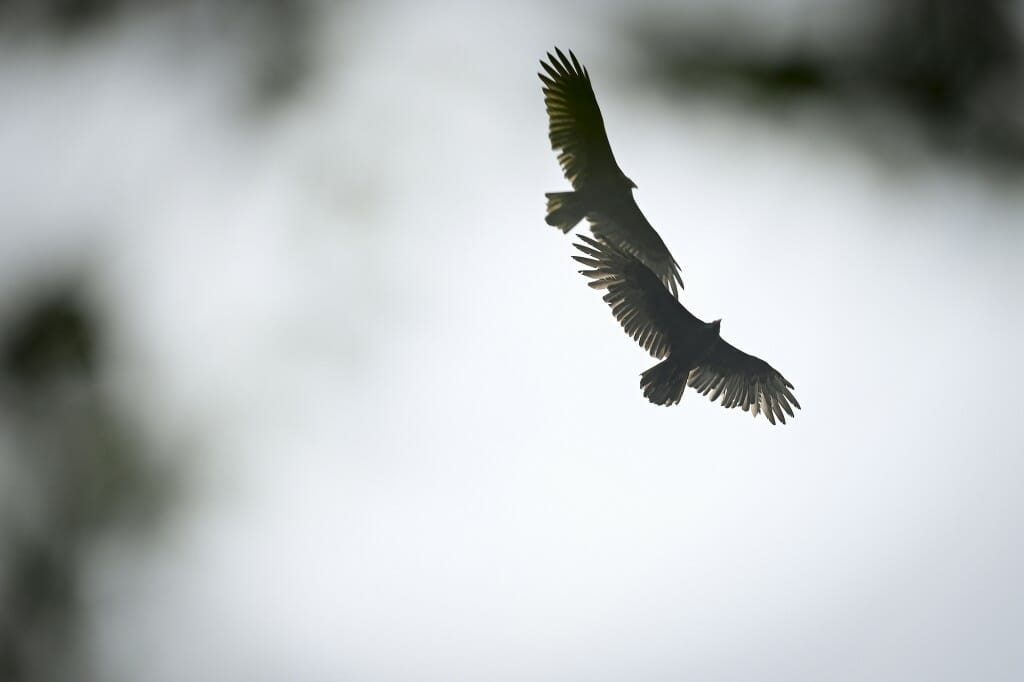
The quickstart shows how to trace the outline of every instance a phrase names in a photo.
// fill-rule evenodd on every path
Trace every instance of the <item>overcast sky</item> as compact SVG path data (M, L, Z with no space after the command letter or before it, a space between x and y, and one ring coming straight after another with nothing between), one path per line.
M160 536L143 546L105 546L90 565L88 645L105 680L198 680L1013 680L1024 675L1022 444L1024 197L1017 187L914 146L908 122L880 131L911 150L894 166L853 145L827 106L808 105L772 115L702 98L667 97L635 77L634 49L613 30L617 13L525 5L493 10L456 3L329 6L315 21L312 78L296 100L261 118L239 103L239 65L209 40L190 43L149 16L116 23L100 37L57 50L44 44L0 47L0 82L9 94L0 113L0 287L9 292L83 262L114 331L110 392L188 472L192 487ZM555 44L573 48L589 68L618 162L639 187L636 199L682 266L685 305L704 320L722 318L722 337L771 363L793 382L803 410L784 427L710 402L689 390L675 408L654 407L641 396L638 374L655 362L623 333L571 259L573 239L544 224L544 192L568 188L548 144L537 62Z

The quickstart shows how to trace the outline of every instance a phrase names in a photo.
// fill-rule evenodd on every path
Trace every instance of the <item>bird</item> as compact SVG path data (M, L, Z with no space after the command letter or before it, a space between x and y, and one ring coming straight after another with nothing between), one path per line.
M687 385L727 408L739 407L755 416L762 412L771 424L786 423L786 415L794 416L793 407L799 409L800 405L792 393L793 385L765 361L741 351L720 336L721 319L706 323L689 312L669 291L655 273L634 255L605 240L580 235L581 242L573 245L584 254L572 257L590 269L578 271L590 279L589 287L606 290L603 298L625 331L653 356L663 360L641 374L641 389L651 403L668 406L679 403Z
M636 204L632 193L637 186L619 167L612 152L588 72L571 50L568 57L556 46L554 55L547 53L548 62L540 61L544 73L539 72L549 123L549 136L552 149L559 152L558 159L566 178L574 190L546 193L547 205L546 222L568 234L584 217L588 220L594 235L633 255L653 271L676 298L683 285L678 264L659 235Z

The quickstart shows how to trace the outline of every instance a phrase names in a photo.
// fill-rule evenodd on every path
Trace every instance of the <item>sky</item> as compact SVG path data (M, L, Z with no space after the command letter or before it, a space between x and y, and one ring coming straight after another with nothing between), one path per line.
M877 132L899 153L893 161L860 146L826 103L768 112L701 96L669 95L637 76L636 50L615 28L620 16L611 4L582 14L581 4L491 7L452 2L421 4L322 5L313 32L311 78L294 100L264 116L246 110L243 60L212 37L167 29L167 16L138 12L63 50L31 43L0 46L0 81L12 96L0 111L0 304L48 276L83 267L112 332L106 391L139 422L158 453L188 473L185 497L154 538L101 545L89 562L86 648L102 680L414 680L1012 680L1024 674L1019 634L1024 628L1020 407L1024 197L1012 182L952 161L913 138L910 124L894 116ZM537 61L555 45L574 49L590 71L618 163L638 185L636 200L681 264L686 307L704 320L722 318L722 337L778 367L804 408L784 427L713 403L689 390L675 408L653 407L641 395L638 374L656 362L626 337L572 260L574 239L543 224L544 192L567 189L547 140ZM778 4L778 32L800 15L792 2Z

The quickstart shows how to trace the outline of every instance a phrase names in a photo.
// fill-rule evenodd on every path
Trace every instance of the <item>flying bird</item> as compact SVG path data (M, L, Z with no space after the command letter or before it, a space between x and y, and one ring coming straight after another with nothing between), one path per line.
M793 385L767 363L732 346L720 336L721 319L707 324L694 316L670 293L652 270L633 255L604 240L595 240L580 234L583 243L574 244L584 255L573 258L591 269L579 271L592 280L588 286L607 290L603 297L626 332L655 357L663 360L641 374L641 388L651 403L669 405L679 403L687 385L714 401L720 399L725 408L739 407L756 415L762 411L772 425L794 415L792 407L801 408L791 391Z
M547 223L567 233L586 216L594 235L633 255L653 271L675 297L683 286L679 266L658 234L637 206L632 191L637 185L619 169L606 134L602 116L587 71L570 50L568 58L556 47L556 56L547 53L549 63L540 62L545 73L537 73L542 82L546 108L549 118L549 137L553 149L559 152L558 159L565 175L572 185L573 191L547 193Z

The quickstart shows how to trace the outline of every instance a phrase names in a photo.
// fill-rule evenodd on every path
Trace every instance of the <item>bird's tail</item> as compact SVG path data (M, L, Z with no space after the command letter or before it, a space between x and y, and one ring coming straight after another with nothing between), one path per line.
M545 219L547 224L557 227L567 233L582 220L586 213L584 203L579 193L570 191L568 192L560 192L546 193L547 201L547 214Z
M670 357L645 371L641 376L641 388L650 402L660 405L672 405L680 402L684 391L689 373L689 370L674 363Z

